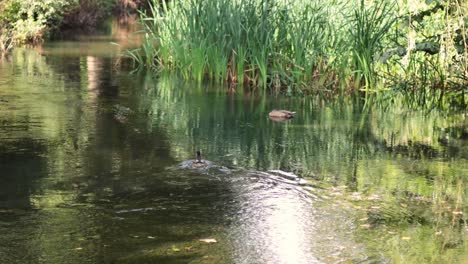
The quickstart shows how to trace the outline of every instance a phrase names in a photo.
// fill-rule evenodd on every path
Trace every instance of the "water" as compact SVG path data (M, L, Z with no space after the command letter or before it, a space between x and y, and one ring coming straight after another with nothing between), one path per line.
M468 127L467 112L425 111L409 110L403 103L379 104L366 110L353 99L327 102L314 99L269 97L249 92L183 82L174 77L128 74L128 65L117 56L122 48L109 43L129 40L114 33L111 37L94 36L48 43L41 48L15 50L11 58L0 63L0 250L0 263L464 263L468 260L467 227ZM297 117L287 122L273 122L268 119L268 111L275 108L297 110ZM212 164L209 169L195 170L180 165L193 158L198 148ZM199 239L215 239L217 243L205 243Z

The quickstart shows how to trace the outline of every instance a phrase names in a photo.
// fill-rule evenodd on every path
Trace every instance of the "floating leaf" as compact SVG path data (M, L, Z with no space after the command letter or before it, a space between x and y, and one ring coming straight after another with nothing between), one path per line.
M209 243L209 244L212 243L217 243L217 240L212 238L207 238L205 239L199 239L200 242Z

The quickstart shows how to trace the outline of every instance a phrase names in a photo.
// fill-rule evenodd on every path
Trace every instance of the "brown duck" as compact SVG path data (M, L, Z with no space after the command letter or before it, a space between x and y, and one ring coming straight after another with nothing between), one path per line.
M293 112L285 110L273 110L269 113L269 117L273 119L289 119L293 118L296 112Z

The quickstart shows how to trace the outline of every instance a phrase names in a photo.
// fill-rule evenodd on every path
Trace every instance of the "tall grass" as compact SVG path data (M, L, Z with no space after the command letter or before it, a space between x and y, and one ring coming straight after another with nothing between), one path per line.
M393 7L389 2L383 1L379 1L371 6L366 6L365 1L361 0L358 7L354 11L352 18L353 25L350 29L350 35L352 51L352 64L355 70L356 78L359 82L364 81L366 89L375 83L376 74L374 67L374 56L382 53L384 49L382 45L382 41L385 35L396 20L396 17L388 16Z
M418 79L429 78L433 85L440 81L447 84L453 74L453 64L434 59L432 55L422 54L423 60L412 62L413 66L405 68L397 65L405 65L405 57L388 55L393 50L402 49L409 54L413 53L405 35L415 27L399 23L409 11L398 5L396 0L380 1L366 1L362 0L344 1L247 0L202 0L162 1L152 0L150 8L141 14L146 40L140 48L130 51L129 54L139 66L155 70L176 72L186 79L201 80L207 79L292 93L317 93L326 94L351 91L371 91L380 90L382 86L398 86L403 78L406 85L413 85L411 75L417 75ZM443 56L449 61L453 52ZM457 71L459 76L463 76L463 69ZM390 60L381 60L387 54ZM459 4L455 12L461 13ZM428 62L437 62L432 67ZM446 25L455 23L447 20ZM410 73L401 78L405 71ZM451 39L447 34L444 39Z
M307 2L287 0L281 1L254 0L240 1L218 0L187 0L183 1L172 1L168 4L154 0L148 13L142 13L142 20L145 26L145 32L147 39L140 49L134 50L129 53L139 65L153 69L175 71L185 78L199 81L207 77L216 80L265 88L269 87L290 92L310 92L312 88L320 88L313 82L321 82L320 90L336 86L344 76L342 69L349 68L339 64L334 54L338 54L342 58L349 58L350 51L348 43L339 35L340 29L344 24L331 24L332 6L316 1ZM325 79L333 79L332 83L325 83Z

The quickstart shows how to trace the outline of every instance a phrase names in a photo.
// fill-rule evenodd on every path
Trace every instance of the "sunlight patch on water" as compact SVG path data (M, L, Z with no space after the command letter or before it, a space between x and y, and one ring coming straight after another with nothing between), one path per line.
M273 172L277 175L263 172L249 172L248 177L248 182L241 186L235 186L240 204L236 219L232 225L230 233L233 238L233 252L236 263L321 263L314 254L313 249L318 246L316 227L318 222L316 212L312 206L313 201L309 195L304 195L304 191L291 177L285 178L277 176L285 173Z

